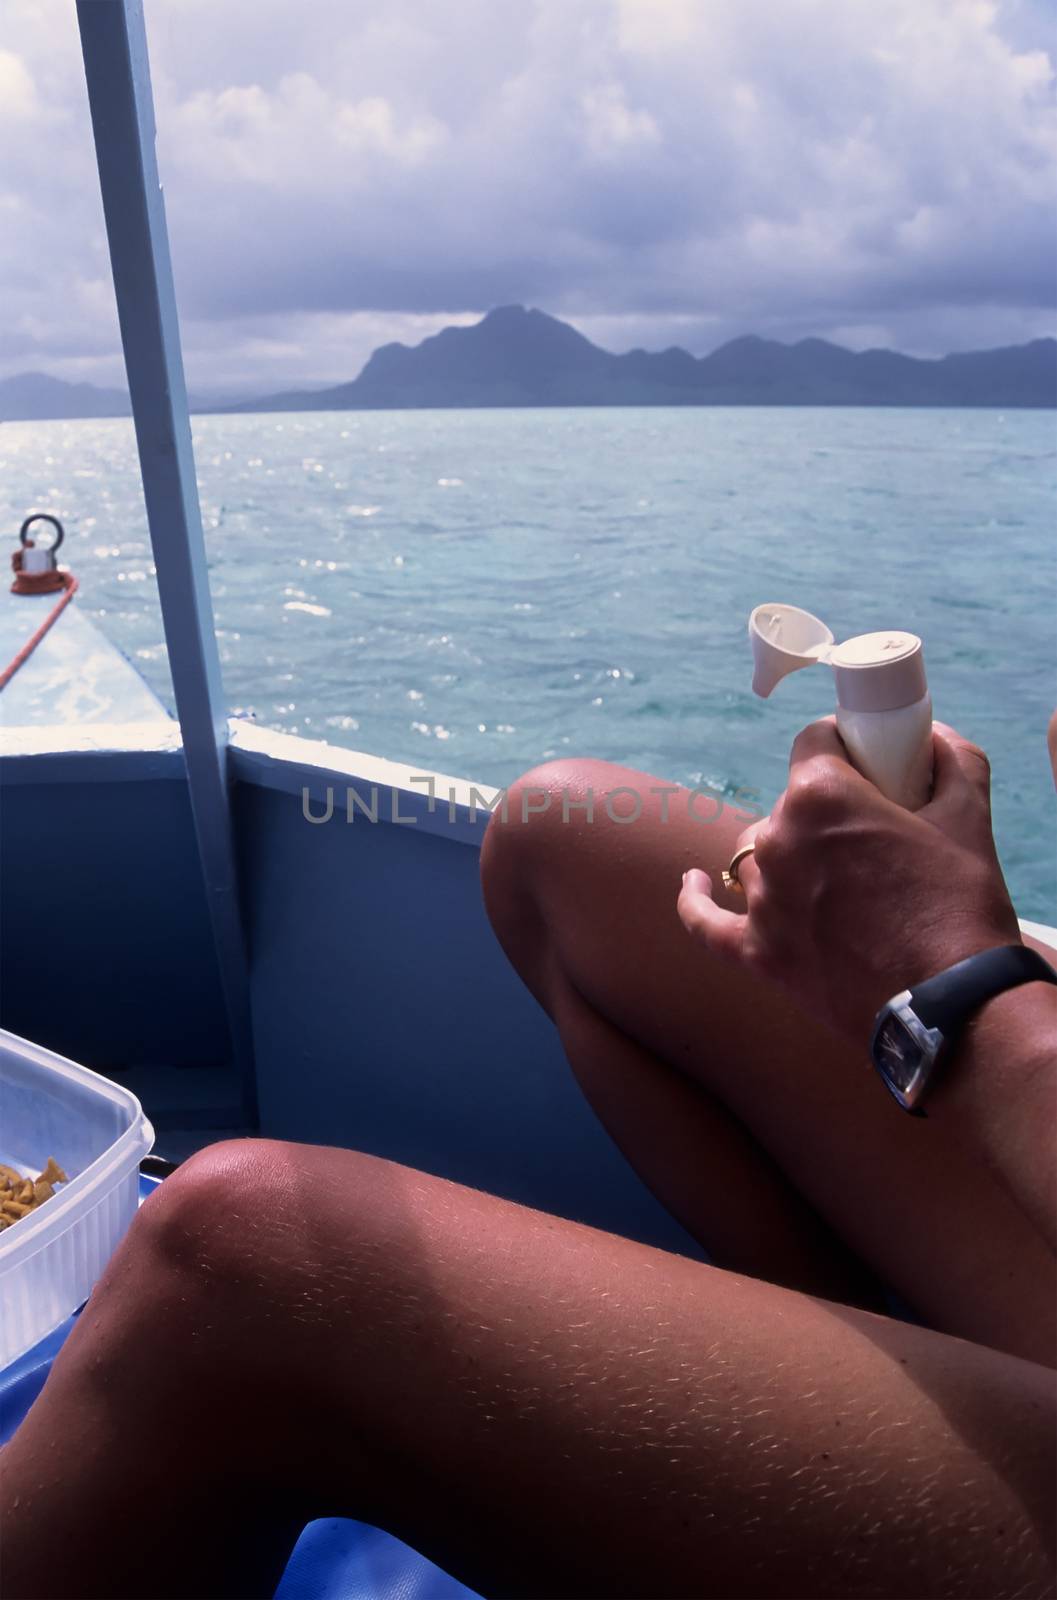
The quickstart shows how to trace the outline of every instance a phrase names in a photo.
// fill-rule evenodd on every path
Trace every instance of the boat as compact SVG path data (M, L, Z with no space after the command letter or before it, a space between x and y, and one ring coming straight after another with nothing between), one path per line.
M2 861L7 931L2 1026L132 1089L154 1124L162 1168L212 1140L245 1133L352 1146L644 1242L698 1256L699 1248L638 1179L587 1107L568 1070L556 1032L514 974L492 935L479 894L478 853L496 790L463 778L228 719L221 688L153 125L145 35L140 0L78 0L78 14L120 321L177 712L174 719L119 650L71 604L47 631L2 692ZM359 1524L332 1520L308 1526L277 1594L436 1600L469 1592L398 1541ZM9 1434L40 1387L69 1322L0 1375ZM0 594L0 665L44 622L54 596Z
M0 693L5 947L2 1027L112 1078L136 1094L156 1128L158 1154L174 1162L211 1140L247 1133L352 1146L659 1246L700 1254L605 1135L571 1078L555 1031L514 974L491 932L480 897L478 859L494 787L268 729L226 716L209 593L161 192L154 153L153 116L142 9L134 0L79 5L79 21L136 433L178 717L172 717L123 654L72 603ZM287 1572L295 1583L299 1560L323 1562L329 1594L442 1596L468 1592L384 1533L330 1523L309 1529ZM7 1436L39 1387L64 1329L0 1376ZM11 595L0 592L0 666L12 659L48 614L55 595Z

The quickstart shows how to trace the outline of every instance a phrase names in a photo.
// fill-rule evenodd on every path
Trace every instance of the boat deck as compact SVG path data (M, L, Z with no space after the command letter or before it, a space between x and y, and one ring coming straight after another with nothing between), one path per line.
M161 733L168 737L177 725L130 661L79 610L76 596L0 694L0 720L6 730L51 728L64 730L63 746L72 732L120 726L129 734L134 727L151 745ZM58 595L13 595L5 584L0 591L0 670L15 657L52 610Z

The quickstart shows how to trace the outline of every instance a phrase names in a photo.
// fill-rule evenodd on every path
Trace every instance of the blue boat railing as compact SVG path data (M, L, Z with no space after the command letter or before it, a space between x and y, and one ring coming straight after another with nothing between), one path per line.
M258 1124L247 956L231 818L227 717L208 577L165 211L156 158L154 109L141 0L78 0L77 12L116 298L164 629L183 746L194 826L246 1124Z

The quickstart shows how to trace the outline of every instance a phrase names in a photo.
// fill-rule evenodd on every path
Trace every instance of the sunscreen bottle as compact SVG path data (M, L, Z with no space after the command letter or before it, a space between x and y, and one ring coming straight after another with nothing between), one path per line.
M837 702L837 729L855 767L889 799L909 810L917 810L929 800L932 781L932 707L925 674L921 641L917 636L898 630L874 632L837 644L830 629L811 613L782 603L756 606L748 622L754 660L753 691L766 698L785 675L817 662L827 663L834 672Z

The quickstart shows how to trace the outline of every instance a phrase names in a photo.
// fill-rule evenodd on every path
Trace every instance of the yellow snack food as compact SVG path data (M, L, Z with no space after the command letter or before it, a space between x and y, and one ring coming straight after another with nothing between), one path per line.
M37 1179L20 1174L10 1166L0 1162L0 1232L36 1209L54 1194L56 1184L68 1182L67 1174L50 1156L46 1167Z

